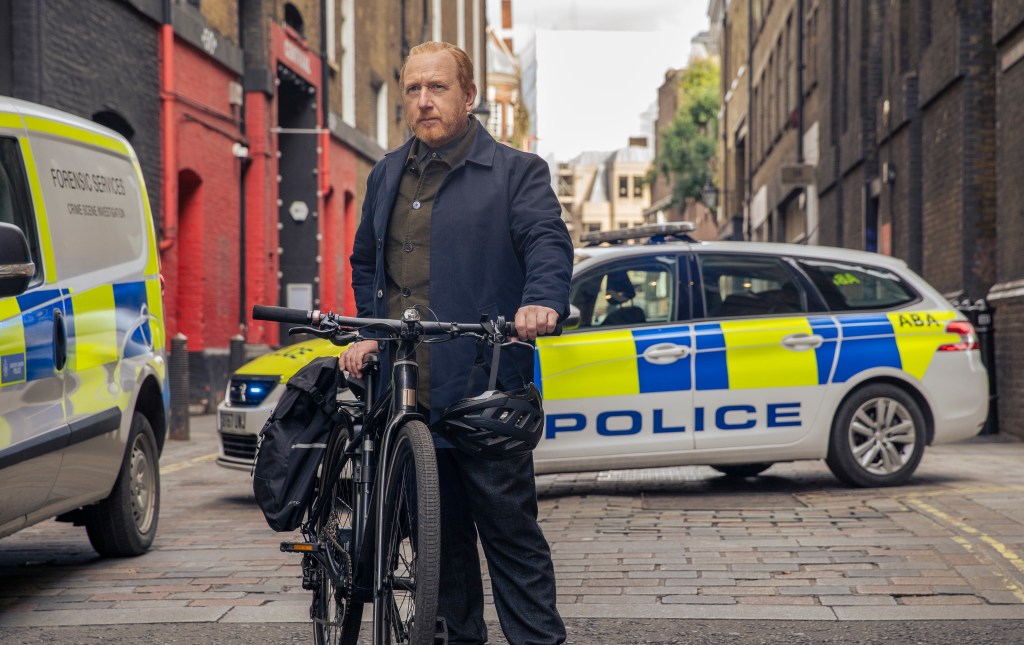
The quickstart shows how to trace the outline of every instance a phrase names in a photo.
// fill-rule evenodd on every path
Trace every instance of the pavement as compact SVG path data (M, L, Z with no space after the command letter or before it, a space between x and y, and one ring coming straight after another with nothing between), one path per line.
M837 482L820 461L775 465L759 478L732 480L704 466L541 476L538 480L541 524L551 544L559 591L559 611L568 619L671 619L789 621L1024 620L1024 442L981 436L967 443L930 448L910 485L885 489L850 489ZM298 535L272 533L254 503L249 474L216 466L217 441L213 415L191 417L191 440L168 442L162 457L162 505L157 538L150 553L131 559L100 559L90 547L84 529L49 520L0 541L0 627L177 623L307 623L309 594L301 589L298 556L280 553L278 543Z

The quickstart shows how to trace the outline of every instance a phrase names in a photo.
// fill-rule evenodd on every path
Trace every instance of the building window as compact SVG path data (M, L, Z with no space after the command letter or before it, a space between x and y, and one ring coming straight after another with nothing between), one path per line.
M502 126L503 104L492 100L487 102L489 112L488 117L487 128L496 139L502 140Z
M441 0L433 0L431 8L431 18L432 40L437 41L442 41L442 15Z
M382 83L373 86L373 93L375 108L370 113L371 119L369 132L373 134L378 144L387 149L388 145L388 110L387 85Z
M623 198L628 197L629 192L628 185L628 177L624 176L620 176L618 182L618 197Z
M643 181L643 177L639 176L635 176L632 178L633 184L633 189L632 194L634 198L643 198L643 190L644 186Z
M355 94L355 19L354 0L342 0L341 13L341 84L342 96L341 115L344 122L354 127L356 123Z
M600 224L596 223L591 223L587 224L587 232L596 232L601 230L601 228Z
M931 0L921 0L919 7L921 14L920 20L921 28L921 45L922 49L930 45L932 34L932 5Z
M558 178L558 197L574 197L574 179L573 175L560 174Z
M506 116L505 120L507 131L507 136L510 138L515 134L515 114L516 108L513 103L505 104Z
M304 38L304 21L301 13L293 3L286 3L284 9L284 20L285 24L296 32L300 36Z
M336 62L336 31L335 8L335 1L329 0L325 3L326 37L326 57L329 62Z

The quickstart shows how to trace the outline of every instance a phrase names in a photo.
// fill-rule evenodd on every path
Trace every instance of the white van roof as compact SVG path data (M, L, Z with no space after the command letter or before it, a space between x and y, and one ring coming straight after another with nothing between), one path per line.
M7 96L0 96L0 112L9 110L25 117L29 116L42 118L76 127L77 128L117 139L130 147L128 141L119 133L88 119L76 116L63 111Z

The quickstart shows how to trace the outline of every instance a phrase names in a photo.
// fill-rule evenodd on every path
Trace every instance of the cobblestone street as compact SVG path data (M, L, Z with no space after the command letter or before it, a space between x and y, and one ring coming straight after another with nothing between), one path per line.
M760 478L733 481L703 466L539 477L541 519L554 553L562 614L567 618L791 620L905 620L1024 619L1024 443L981 437L971 442L929 450L912 484L894 489L855 490L840 485L821 463L777 464ZM222 469L214 464L217 446L213 416L192 417L192 441L169 443L162 458L162 511L154 550L135 559L101 560L91 549L83 529L49 521L0 541L0 627L207 622L234 623L283 623L308 621L308 595L300 589L298 558L278 552L278 542L289 537L271 532L254 503L248 473Z

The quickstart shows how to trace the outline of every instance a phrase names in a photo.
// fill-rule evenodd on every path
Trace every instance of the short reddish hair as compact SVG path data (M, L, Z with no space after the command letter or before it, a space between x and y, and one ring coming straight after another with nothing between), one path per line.
M474 84L474 71L473 62L465 51L457 46L446 42L434 41L428 41L413 47L403 63L400 75L400 81L403 85L404 91L404 70L410 58L418 54L424 54L442 52L448 52L455 60L457 71L457 79L463 91L468 93L470 89Z

